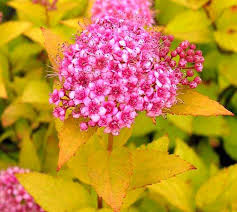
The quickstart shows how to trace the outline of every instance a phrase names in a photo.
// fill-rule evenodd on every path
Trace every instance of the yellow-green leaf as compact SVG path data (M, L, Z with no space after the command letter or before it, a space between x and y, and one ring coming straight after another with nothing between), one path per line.
M125 128L121 129L119 135L113 137L113 148L121 147L121 146L125 145L128 140L131 136L133 132L133 128L132 127L130 128ZM108 144L108 134L104 133L104 129L102 128L100 129L98 129L97 133L99 140L104 147L106 148Z
M216 31L214 34L216 42L218 43L221 48L232 51L237 52L237 32L235 31L230 30L228 31Z
M7 57L2 54L0 54L0 98L7 98L7 92L4 80L4 73L8 73L8 61Z
M78 30L76 31L81 31L89 24L89 20L87 20L87 19L83 17L84 18L79 18L69 19L61 21L61 23L67 26L73 28Z
M136 136L142 136L156 130L157 128L153 123L151 118L145 115L147 114L143 113L138 113L140 114L136 117L133 129L133 135Z
M130 188L137 188L156 183L160 182L161 180L165 180L169 178L185 172L192 169L195 169L195 167L189 163L183 160L176 155L170 155L165 152L161 152L153 150L135 150L132 152L133 160L133 174L131 183Z
M49 11L49 15L50 25L53 26L57 25L61 19L65 16L65 14L78 6L78 2L74 1L62 2L59 1L57 4L57 8L58 9Z
M36 117L36 114L31 105L22 103L12 103L12 104L8 106L5 110L2 115L2 125L5 127L12 125L16 121L20 118L25 118L33 121Z
M139 148L139 149L143 149L154 150L164 152L168 152L169 140L168 135L165 135L153 141L147 145L143 145L140 147Z
M75 211L79 209L84 207L88 207L90 203L89 200L90 198L88 192L78 183L76 183L59 178L44 174L37 173L33 173L21 174L17 175L17 178L24 187L33 197L36 202L45 210L51 212L56 212Z
M202 95L195 91L191 89L185 89L181 91L183 93L176 97L182 101L182 103L178 103L170 108L167 112L172 114L179 115L183 115L202 116L207 116L228 115L233 115L232 113L227 110L221 105L217 102L208 98L208 97Z
M42 27L42 31L44 39L44 45L49 57L49 59L55 70L56 72L58 69L58 61L62 56L62 46L64 42L60 36L54 33L51 30L43 28Z
M58 140L53 136L49 136L47 139L47 141L45 153L45 157L43 165L43 169L45 172L56 173L58 158L59 149L58 146Z
M224 136L229 134L229 129L228 125L226 121L223 117L219 116L217 117L195 117L193 121L193 133L198 134L196 135L214 136Z
M48 102L50 90L48 85L45 81L41 80L32 80L25 85L25 88L23 92L22 98L22 102L36 104L44 104L48 105L49 104Z
M197 194L196 199L196 203L199 209L203 211L223 211L226 209L230 208L231 204L237 201L237 164L226 169L224 169L220 171L214 176L210 178L207 182L202 185Z
M236 69L237 65L237 54L232 54L234 55L222 56L220 59L218 66L219 73L225 77L230 83L236 86L237 86L237 73Z
M36 171L40 171L41 167L41 163L40 162L38 154L37 156L37 151L35 146L32 141L29 137L28 135L27 137L23 138L21 145L21 149L19 158L20 164L21 167Z
M192 189L191 185L178 178L173 178L160 182L160 183L149 186L149 191L157 193L166 199L169 203L182 211L186 212L190 212L194 211L194 200L193 202L194 197L194 193Z
M184 40L188 40L192 42L205 43L210 42L212 39L212 34L209 28L209 27L211 23L207 17L204 11L200 10L197 11L189 10L179 14L173 19L169 22L165 30L166 34L167 33L173 34L176 38Z
M27 22L15 21L10 21L2 24L0 24L0 46L5 44L12 40L20 35L25 31L31 26L31 24Z
M43 37L41 29L38 27L33 27L29 29L24 32L23 34L29 38L33 41L38 43L42 46L44 46L44 37Z
M191 116L180 116L168 115L167 117L169 121L170 121L176 126L182 130L190 134L192 133L192 125L193 117Z
M89 128L88 131L81 131L79 126L81 121L83 120L79 119L75 119L70 117L64 121L61 131L59 133L59 155L58 166L59 170L72 156L74 156L78 149L81 145L86 143L95 132L97 130L94 128Z
M42 5L38 4L34 4L33 2L26 0L13 0L15 1L11 1L7 4L9 5L17 10L19 16L25 21L29 21L38 26L42 26L45 25L46 21L46 16L45 9Z
M92 186L94 187L99 196L103 198L108 205L110 205L115 212L119 212L128 189L132 173L132 165L130 152L126 148L122 147L110 152L103 150L94 153L89 159L88 165L89 167L89 175Z
M100 143L97 136L95 135L91 137L88 142L81 146L78 150L75 156L69 160L67 164L74 176L75 176L81 181L87 184L90 184L90 179L88 173L88 162L89 158L97 152L97 151L102 150L104 149L102 145Z
M199 157L195 151L180 139L177 139L176 142L175 154L178 155L184 160L194 165L197 169L183 174L180 177L190 182L197 188L207 179L208 175L207 169L203 162Z
M195 10L200 8L201 7L206 3L209 1L207 0L172 0L172 1L185 6L187 7Z
M122 207L123 209L128 208L140 198L145 189L143 188L138 188L140 189L136 189L128 191L127 195L124 199Z
M213 21L215 21L219 16L220 18L220 16L224 10L225 9L226 9L233 6L237 5L237 0L230 0L226 1L220 0L213 0L210 2L210 6L207 7L209 13L212 20Z

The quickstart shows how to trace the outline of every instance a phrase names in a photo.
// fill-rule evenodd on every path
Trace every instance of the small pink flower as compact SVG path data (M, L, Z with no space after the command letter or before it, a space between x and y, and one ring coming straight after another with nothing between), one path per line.
M33 197L28 194L28 193L18 181L14 174L18 174L27 173L29 172L29 170L18 168L20 167L11 167L4 171L0 171L0 211L3 212L44 212L44 210L34 201Z
M150 0L122 0L118 1L104 0L96 0L92 8L92 14L94 18L99 19L103 18L106 16L111 16L119 18L126 20L130 20L138 22L142 26L146 25L151 26L154 22L153 17L153 13L151 9L152 4Z

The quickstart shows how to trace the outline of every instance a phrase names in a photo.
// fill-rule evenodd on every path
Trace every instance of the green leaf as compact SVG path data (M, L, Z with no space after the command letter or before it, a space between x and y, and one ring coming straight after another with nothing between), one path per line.
M27 137L23 138L21 145L21 149L19 158L20 162L20 166L24 168L28 168L28 169L36 171L40 171L41 167L41 164L39 158L37 154L36 148L33 143L31 139L30 141L29 134Z
M160 182L160 183L149 186L149 191L157 193L166 199L169 203L182 211L186 212L190 212L194 211L194 200L193 202L194 197L194 193L192 189L191 185L178 178L173 178Z
M36 104L43 104L48 105L49 94L50 90L48 85L45 81L41 80L33 80L29 82L28 82L25 87L22 97L22 102Z
M195 10L198 9L208 2L208 0L171 0L179 4L183 5L187 7Z
M227 110L221 105L217 102L213 100L211 100L207 97L200 94L196 92L191 89L183 89L185 90L181 90L182 94L178 95L178 97L182 102L183 103L178 103L170 108L167 112L172 114L181 115L204 116L208 116L227 115L233 115L232 113Z
M237 126L237 122L236 118L229 117L229 118L225 120L227 121L229 128L230 126L230 135L222 137L224 138L224 147L226 151L233 159L237 159L237 130L236 132Z
M34 199L44 210L52 212L57 212L74 211L81 208L90 206L90 200L88 192L79 184L59 178L44 174L37 173L33 173L21 174L17 175L17 178L24 187L34 198Z
M9 5L15 9L17 10L19 16L25 21L29 21L38 26L44 26L46 23L46 17L45 8L39 4L34 4L33 2L26 0L13 0L15 1L11 1L7 4Z
M8 61L7 57L2 54L0 54L0 98L7 98L7 94L6 85L4 81L4 75L6 72L7 74L9 70L7 69L9 69L8 65Z
M42 51L42 47L41 47L37 44L26 41L28 42L22 42L14 48L10 55L10 59L12 67L12 71L15 72L20 71L25 69L29 62L29 60L32 60L32 57L36 55Z
M197 188L207 179L208 175L206 167L203 162L199 157L195 151L180 139L177 139L176 142L175 154L179 155L182 159L194 165L197 169L183 174L181 177L186 180L192 183L195 188Z
M193 117L191 116L186 116L168 115L167 117L169 121L170 121L176 126L182 130L188 133L189 134L193 133L192 132L192 125Z
M188 11L178 14L174 19L169 22L165 30L166 33L173 34L176 38L184 40L189 40L190 42L205 43L210 42L212 39L212 34L209 28L209 27L211 23L208 19L204 11L200 10L196 11L188 10Z
M229 209L231 209L231 204L237 201L237 166L235 165L220 171L214 176L209 179L206 183L204 183L197 193L196 198L196 203L199 209L203 211L223 211ZM235 210L231 210L229 211L233 211Z
M193 121L193 133L198 135L211 136L221 136L228 135L229 133L229 129L227 124L224 118L220 116L218 117L195 117Z
M141 113L136 117L134 126L133 131L133 135L136 136L142 136L147 134L151 132L156 130L157 128L153 123L151 118L146 116L146 114L145 113Z
M36 114L31 105L27 104L19 103L13 103L7 107L3 113L2 116L1 121L2 119L2 125L5 127L9 126L15 123L19 118L23 118L28 119L32 121L36 118Z
M79 127L80 123L84 120L80 119L75 119L71 117L64 121L62 128L59 132L59 147L60 151L59 152L58 169L60 169L70 158L74 156L78 149L82 144L85 144L96 131L96 129L94 128L89 128L88 131L81 131Z
M91 155L88 162L88 169L90 181L92 185L95 189L99 196L103 198L108 205L110 205L115 212L118 212L122 206L123 200L125 197L130 183L132 172L132 164L130 152L126 148L122 147L117 149L116 149L111 152L105 150L101 150L94 153L94 155Z
M171 0L155 0L155 9L158 11L156 15L156 19L159 24L165 25L171 21L174 17L180 13L181 13L187 9L182 5L178 4Z
M135 150L132 152L133 160L133 174L131 183L130 188L135 189L133 188L138 188L160 182L161 180L165 180L169 178L185 172L192 169L195 169L195 167L187 162L183 160L176 155L170 155L165 152L161 152L153 150Z
M237 78L237 74L236 70L237 64L237 54L232 54L234 55L222 56L220 59L218 67L219 73L225 77L230 83L236 86L237 86L237 83L235 79Z
M1 46L7 43L13 39L17 37L23 33L25 31L31 26L31 24L27 22L17 21L9 21L2 24L0 24L0 46Z
M58 158L59 149L58 146L58 140L53 136L49 136L46 141L47 141L46 147L45 150L45 156L43 166L43 170L48 173L52 173L54 174L56 173Z
M5 152L0 151L0 170L6 169L11 166L15 166L16 165L16 161L13 160L13 159L9 157L10 156L4 153Z
M49 15L50 25L53 26L57 25L61 19L65 16L66 13L72 10L78 6L78 3L74 1L62 2L59 1L57 4L57 8L58 9L49 11Z
M198 154L202 159L205 163L206 166L211 167L209 166L214 165L218 166L219 164L219 160L220 160L217 153L216 153L214 149L210 144L211 143L207 142L205 139L201 141L198 145L197 152Z

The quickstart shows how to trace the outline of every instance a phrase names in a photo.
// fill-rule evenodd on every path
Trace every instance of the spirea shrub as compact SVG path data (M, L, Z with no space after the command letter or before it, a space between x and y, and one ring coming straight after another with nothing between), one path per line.
M139 111L145 111L149 117L153 118L162 115L163 108L169 108L177 102L176 96L180 86L187 85L191 88L195 88L201 81L199 76L194 77L194 69L198 72L202 71L204 59L201 51L197 50L195 45L185 41L181 42L179 46L173 51L170 48L174 36L166 36L159 32L153 31L147 31L141 26L134 22L107 16L105 18L96 20L90 25L80 34L76 38L76 42L65 49L63 53L63 58L60 62L60 67L58 75L61 85L60 89L55 89L51 95L50 99L50 103L55 104L54 116L63 120L68 110L72 110L72 114L74 118L84 117L87 121L80 124L80 129L85 130L93 126L105 127L105 132L118 135L121 128L128 127L130 128Z
M11 167L6 170L0 171L0 211L3 212L44 212L44 210L40 208L41 207L37 204L36 204L32 196L28 194L28 193L18 181L15 175L16 174L30 173L29 172L29 170L20 168L18 167Z

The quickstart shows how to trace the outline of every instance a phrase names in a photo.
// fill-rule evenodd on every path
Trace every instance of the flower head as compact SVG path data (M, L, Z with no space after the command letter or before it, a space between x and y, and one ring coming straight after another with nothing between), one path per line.
M195 46L187 41L183 41L175 50L171 51L170 47L174 37L162 35L160 32L152 31L147 31L136 23L132 21L107 16L102 19L98 19L86 28L81 34L76 37L76 42L68 46L64 51L64 57L60 63L59 78L61 85L61 89L53 91L50 98L50 102L56 105L54 112L55 116L63 120L67 110L71 111L74 118L84 117L85 121L80 126L81 130L86 130L90 127L98 126L105 127L105 132L117 135L121 128L131 126L139 111L145 111L149 117L155 117L161 115L164 108L169 108L176 103L176 97L178 89L181 85L189 86L194 89L202 80L198 77L194 77L194 69L198 72L202 71L202 66L204 59L200 51L196 51Z
M34 200L25 190L21 184L20 185L15 175L15 174L22 173L27 173L30 171L28 170L22 169L18 167L7 168L9 169L0 172L0 211L3 212L43 212L44 210L40 208L40 206L36 204Z
M152 4L150 0L122 0L118 1L106 0L96 0L92 8L92 16L96 19L100 19L105 17L106 16L111 16L119 18L126 20L131 20L139 22L140 25L145 26L151 26L154 22L153 17L153 13L151 9Z

